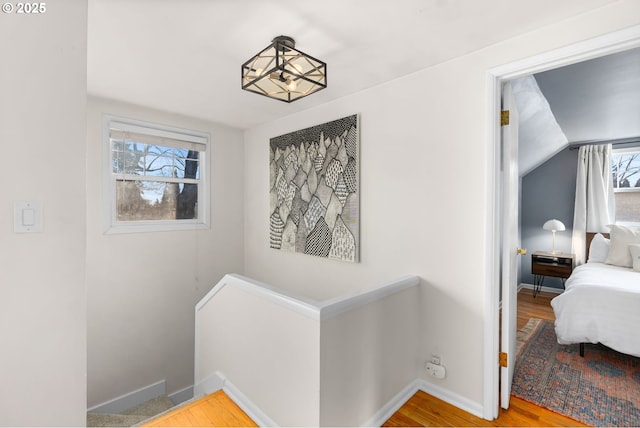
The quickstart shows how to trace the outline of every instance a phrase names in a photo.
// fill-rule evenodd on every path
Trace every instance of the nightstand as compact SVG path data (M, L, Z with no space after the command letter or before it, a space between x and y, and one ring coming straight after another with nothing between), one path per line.
M574 254L562 253L541 252L539 251L532 254L531 267L531 272L534 276L534 285L533 296L535 297L540 292L545 276L557 277L562 279L563 289L565 281L572 273L574 261Z

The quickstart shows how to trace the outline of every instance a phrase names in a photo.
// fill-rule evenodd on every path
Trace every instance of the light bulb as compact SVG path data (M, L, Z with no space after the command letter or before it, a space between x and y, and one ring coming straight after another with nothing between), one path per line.
M289 91L295 91L297 87L297 83L293 80L290 78L289 77L286 81L286 84Z
M295 63L290 65L296 70L297 74L302 75L304 70L303 71L303 67L299 64Z

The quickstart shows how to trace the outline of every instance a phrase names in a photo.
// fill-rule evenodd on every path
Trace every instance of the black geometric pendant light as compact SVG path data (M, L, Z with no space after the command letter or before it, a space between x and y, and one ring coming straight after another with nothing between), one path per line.
M270 45L242 65L242 89L289 103L304 97L327 87L327 76L325 63L296 49L294 39L287 36L277 36Z

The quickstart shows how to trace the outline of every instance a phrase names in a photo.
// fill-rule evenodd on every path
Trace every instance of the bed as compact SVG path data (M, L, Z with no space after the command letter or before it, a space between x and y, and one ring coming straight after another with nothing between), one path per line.
M611 227L611 236L604 234L587 234L588 262L576 267L565 283L565 291L550 301L556 318L555 327L558 343L563 344L580 344L580 355L584 356L584 343L600 343L619 352L640 357L640 229Z

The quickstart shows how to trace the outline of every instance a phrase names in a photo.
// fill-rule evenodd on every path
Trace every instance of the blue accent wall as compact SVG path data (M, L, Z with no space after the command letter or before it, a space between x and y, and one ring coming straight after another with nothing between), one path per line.
M556 232L555 251L570 253L574 206L578 150L572 150L566 148L522 178L521 195L521 246L529 251L527 255L522 257L520 265L521 271L520 277L522 283L533 284L534 280L531 270L531 254L536 251L551 251L552 245L552 233L542 229L543 224L548 220L555 218L564 223L566 230L562 232ZM562 288L562 283L559 278L545 277L543 285L547 287Z

